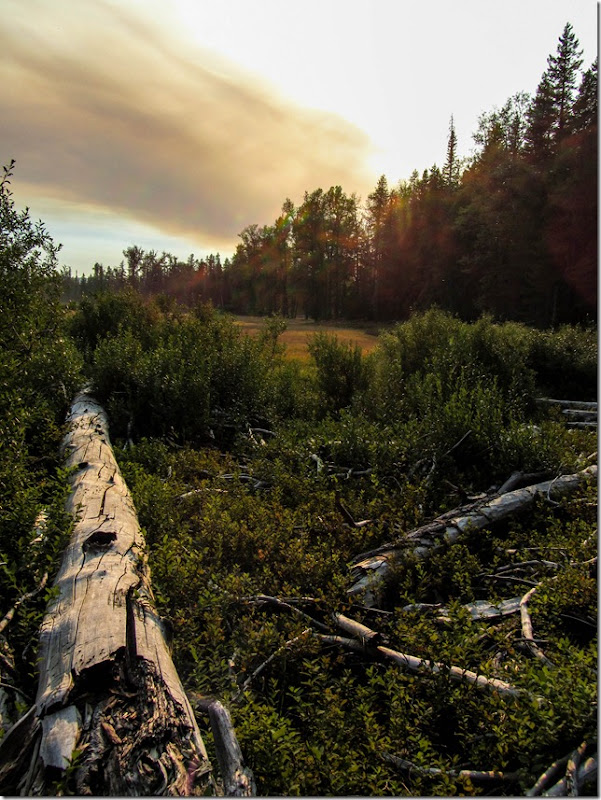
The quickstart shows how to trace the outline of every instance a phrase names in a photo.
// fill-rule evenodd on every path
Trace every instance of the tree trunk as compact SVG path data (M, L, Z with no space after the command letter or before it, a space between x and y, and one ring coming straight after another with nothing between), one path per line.
M49 795L62 788L80 795L201 795L213 790L211 766L191 708L173 664L153 600L143 538L129 491L120 473L109 441L106 414L85 391L76 398L70 411L70 428L63 443L67 467L73 469L67 509L75 519L74 529L54 585L56 593L50 603L40 633L40 677L35 705L7 734L0 747L0 791L4 794Z

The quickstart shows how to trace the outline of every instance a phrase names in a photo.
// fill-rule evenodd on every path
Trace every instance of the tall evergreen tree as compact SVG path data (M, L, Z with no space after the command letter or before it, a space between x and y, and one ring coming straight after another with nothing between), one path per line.
M554 94L548 72L544 72L542 76L532 103L527 113L526 148L535 162L543 162L551 155L555 114Z
M460 164L457 152L457 137L455 129L453 116L451 116L449 128L449 133L447 147L447 154L445 164L443 168L443 177L446 185L452 188L456 188L459 184L460 170Z
M548 73L550 84L552 88L556 112L555 125L555 137L558 141L564 138L569 132L569 122L572 112L579 71L582 64L582 51L570 23L567 23L559 40L556 55L548 57Z
M571 131L570 121L572 116L579 71L582 64L580 45L573 31L571 24L567 23L559 39L556 55L549 55L547 62L548 66L540 81L535 97L528 114L528 123L527 140L529 149L536 161L544 162L546 158L556 152L558 144L564 140Z
M574 104L572 128L576 131L582 131L597 126L598 104L598 59L595 60L589 69L585 71L582 77L577 97Z

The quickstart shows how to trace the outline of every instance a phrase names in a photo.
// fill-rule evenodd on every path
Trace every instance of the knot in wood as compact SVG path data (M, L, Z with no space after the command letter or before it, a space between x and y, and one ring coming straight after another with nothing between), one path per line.
M117 538L117 533L113 531L106 531L98 530L91 534L83 544L84 551L94 550L97 551L107 550Z

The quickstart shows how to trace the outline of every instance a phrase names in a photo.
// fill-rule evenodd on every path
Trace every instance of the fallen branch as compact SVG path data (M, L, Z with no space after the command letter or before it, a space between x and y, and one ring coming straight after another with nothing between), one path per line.
M348 592L352 595L365 591L365 605L374 605L384 578L408 551L421 560L426 558L444 542L453 543L465 532L479 530L514 514L522 512L531 507L537 497L551 501L578 488L583 482L597 477L597 466L593 465L575 474L562 476L503 494L492 499L488 498L441 515L433 521L410 532L405 537L355 557L351 567L351 575L354 582Z
M198 707L208 714L215 745L216 756L223 782L225 797L250 797L256 795L256 790L253 771L245 765L229 712L220 701L213 698L199 700Z
M2 634L14 616L16 612L21 605L34 597L38 594L45 588L48 578L48 573L45 572L39 585L33 590L23 595L18 599L10 610L6 614L0 622L0 634Z
M323 623L298 608L285 600L273 596L263 595L252 596L241 598L242 602L270 605L289 611L301 617L308 622L326 632L329 630Z
M460 682L464 682L481 689L498 692L501 696L514 697L523 696L526 692L498 679L488 678L482 675L460 667L447 665L400 652L380 644L368 647L371 654L377 654L392 661L402 668L414 672L424 672L448 674L450 679ZM316 634L321 641L328 643L341 645L358 652L365 652L364 635L362 637L363 641L341 637L325 636L321 634ZM371 635L371 642L378 634L365 626L354 622L354 624Z
M428 776L448 775L450 777L461 779L468 779L474 781L516 781L520 779L518 773L505 773L501 771L487 771L466 769L458 770L444 770L440 768L426 767L422 767L410 761L406 760L385 752L382 755L385 760L402 770L410 773L413 772L419 775Z
M551 668L555 668L555 664L548 658L535 642L533 632L532 623L528 608L528 604L538 587L537 585L531 589L521 598L520 603L521 626L525 644L533 655L546 666Z
M364 520L357 522L342 502L339 492L335 491L335 505L350 526L359 529L373 522L371 519Z
M265 661L261 663L245 681L241 686L239 690L234 696L231 701L233 703L238 703L249 688L254 680L259 676L270 663L282 653L291 648L300 641L304 639L312 632L310 628L306 628L297 636L287 641L269 656Z
M598 770L598 760L596 754L581 763L587 749L587 743L583 742L575 751L554 762L537 780L535 784L525 793L525 797L548 796L577 796L582 785L589 782L596 781ZM559 780L556 779L563 773L563 777Z
M520 610L520 597L513 597L498 602L494 604L484 600L479 600L463 605L463 608L468 611L474 620L479 620L484 619L489 620L496 619L516 613ZM418 603L405 606L402 610L407 611L428 612L432 611L437 613L439 620L448 621L449 615L448 609L439 604L432 604Z

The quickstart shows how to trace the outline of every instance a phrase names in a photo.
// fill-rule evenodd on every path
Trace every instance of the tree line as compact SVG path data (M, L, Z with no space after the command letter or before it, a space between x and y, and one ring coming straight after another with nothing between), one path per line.
M474 138L476 149L471 159L460 159L454 121L450 122L444 167L434 166L391 187L383 174L364 203L338 186L306 192L299 206L287 198L273 224L246 226L233 256L222 263L219 254L197 259L192 255L184 262L170 254L128 247L118 268L95 264L92 276L76 277L65 271L65 297L72 300L97 290L133 287L145 295L167 294L184 303L208 302L233 313L300 315L318 320L344 319L401 320L435 305L470 321L485 312L500 320L512 319L541 327L588 321L596 318L597 198L597 60L583 71L582 51L570 23L566 24L533 97L520 91L501 107L481 115Z

